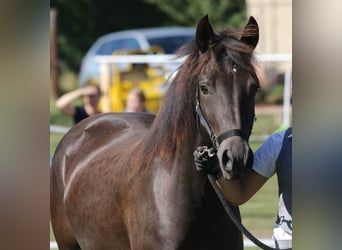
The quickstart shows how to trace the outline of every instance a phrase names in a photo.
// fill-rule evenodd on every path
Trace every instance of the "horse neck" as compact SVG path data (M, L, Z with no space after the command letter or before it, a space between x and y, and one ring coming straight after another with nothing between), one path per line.
M195 111L195 83L189 78L182 80L178 78L171 84L166 94L161 107L155 119L149 132L143 142L146 149L143 155L148 161L156 157L161 158L164 162L169 163L174 160L177 152L184 147L184 143L189 142L186 147L193 147L192 143L193 143L197 135L197 131Z
M206 179L205 175L196 171L193 157L193 153L197 140L197 136L189 136L177 148L172 161L168 162L164 162L160 159L158 159L155 165L155 171L153 181L153 188L157 203L157 207L168 213L167 217L174 218L181 218L190 211L201 206L201 201L203 197ZM190 218L183 218L183 223Z
M172 170L175 179L181 179L185 181L181 182L185 185L188 190L192 195L197 194L201 194L204 189L204 184L206 180L206 176L196 170L193 155L194 150L200 145L199 141L201 136L196 136L186 139L177 151L173 163Z

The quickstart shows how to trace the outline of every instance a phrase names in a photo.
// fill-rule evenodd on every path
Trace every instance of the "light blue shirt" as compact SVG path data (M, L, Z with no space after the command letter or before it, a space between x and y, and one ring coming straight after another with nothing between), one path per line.
M253 170L265 177L269 178L277 172L278 178L279 204L277 218L275 228L280 228L286 232L287 236L292 238L292 181L291 177L292 173L292 160L291 156L292 134L292 130L288 130L286 131L279 132L270 136L256 151L254 155L254 159ZM289 137L284 140L285 134Z
M286 131L282 131L271 135L256 151L254 154L254 159L253 170L260 174L261 175L267 178L269 178L275 174L276 170L276 162L278 158L280 151L282 147L283 139Z

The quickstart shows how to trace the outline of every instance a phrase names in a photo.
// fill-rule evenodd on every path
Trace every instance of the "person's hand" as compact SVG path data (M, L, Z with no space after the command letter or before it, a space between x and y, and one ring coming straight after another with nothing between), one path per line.
M214 153L212 148L210 148L210 149L205 146L201 147L199 147L195 150L193 154L195 162L196 170L200 172L203 172L207 174L212 176L216 180L218 179L222 176L222 172L220 168L219 163L217 156L215 152Z

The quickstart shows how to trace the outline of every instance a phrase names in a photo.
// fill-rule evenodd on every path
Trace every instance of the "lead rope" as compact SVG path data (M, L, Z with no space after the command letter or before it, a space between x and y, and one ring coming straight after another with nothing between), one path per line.
M267 250L278 250L276 249L264 244L264 243L260 241L251 234L241 223L242 222L237 219L236 215L232 209L232 205L225 199L224 195L216 183L214 179L211 175L207 175L210 182L221 202L225 210L237 228L248 238L256 245L262 249ZM292 248L286 248L288 249L283 249L286 250L292 250Z
M230 202L226 200L223 193L219 187L218 186L213 176L208 174L209 183L210 182L226 212L235 225L240 231L242 233L256 245L262 249L267 250L278 250L276 249L264 244L264 243L260 241L256 238L243 226L241 222L237 217L232 208L233 207L231 203ZM204 160L212 157L216 157L216 153L212 153L214 152L212 148L210 148L210 149L205 146L198 148L197 150L201 156L201 159ZM283 249L286 250L292 250L292 248L287 248L289 249Z

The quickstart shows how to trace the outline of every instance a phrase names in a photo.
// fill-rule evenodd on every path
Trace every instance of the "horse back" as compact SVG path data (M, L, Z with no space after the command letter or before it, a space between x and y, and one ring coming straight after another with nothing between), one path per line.
M77 124L63 137L56 150L52 163L52 169L58 171L63 171L64 182L67 182L75 168L80 163L88 159L88 160L95 159L98 154L106 153L110 147L115 147L115 150L128 150L129 146L139 141L150 126L155 116L151 114L135 113L106 113L104 114L96 115L88 118ZM125 147L122 145L124 144L128 145ZM120 147L116 146L120 144ZM114 153L113 151L109 153Z

